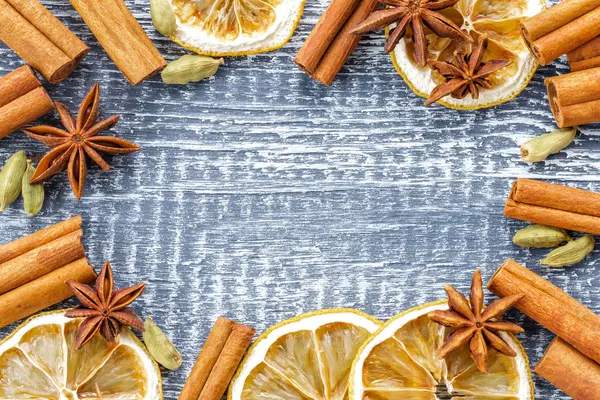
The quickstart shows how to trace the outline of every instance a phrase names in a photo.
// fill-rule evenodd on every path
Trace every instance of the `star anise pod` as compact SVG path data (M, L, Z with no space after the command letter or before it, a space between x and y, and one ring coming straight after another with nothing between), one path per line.
M76 348L82 348L98 331L109 342L114 342L121 331L123 325L130 326L140 331L144 331L144 321L128 306L144 291L145 285L141 283L125 289L114 290L114 282L112 269L108 260L104 265L96 280L95 289L87 285L73 281L67 281L66 284L82 304L66 312L65 315L70 318L85 318L78 329L76 343Z
M473 42L471 36L465 33L452 21L438 11L454 6L460 0L381 0L379 2L389 7L384 9L375 11L369 15L366 19L358 24L351 32L358 35L384 28L396 22L396 26L390 34L383 49L388 53L394 50L409 26L412 31L412 40L414 44L414 57L418 65L425 66L427 62L428 50L428 42L425 31L425 27L429 28L434 33L441 37L446 37L461 42Z
M139 146L123 139L109 136L97 136L100 132L110 129L117 123L119 116L113 116L98 122L100 94L99 85L95 84L85 97L79 109L77 120L75 120L66 106L59 102L54 102L65 130L49 126L38 126L23 129L26 134L52 148L40 161L36 170L31 179L31 183L38 183L44 181L66 169L71 187L77 199L80 199L83 193L85 180L87 176L87 157L91 159L103 170L110 170L110 166L99 153L118 154L127 154L140 150Z
M444 288L448 296L449 310L439 310L429 313L428 317L439 324L456 329L447 338L445 344L438 350L438 357L443 358L452 352L459 349L468 342L472 358L479 369L484 373L488 373L487 360L489 346L501 353L512 357L516 356L516 352L504 340L497 332L521 333L525 330L513 323L501 320L499 317L520 300L524 295L516 295L508 296L493 302L483 310L484 306L484 297L481 273L478 268L473 275L470 293L470 302L458 291L448 284Z
M450 94L454 98L463 99L469 92L474 99L479 99L479 86L488 89L492 86L488 79L491 74L511 64L512 60L491 60L485 63L481 62L487 47L487 37L484 35L480 35L476 44L469 56L466 56L462 50L455 51L454 62L429 61L430 68L437 70L447 81L433 89L425 105L433 103Z

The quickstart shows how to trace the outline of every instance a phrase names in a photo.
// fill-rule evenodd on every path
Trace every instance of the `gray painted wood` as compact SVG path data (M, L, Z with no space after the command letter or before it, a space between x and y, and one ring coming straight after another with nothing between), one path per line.
M291 61L328 1L310 1L298 31L283 49L263 55L229 59L214 78L196 85L167 87L156 77L135 88L128 84L66 0L48 0L44 3L92 48L90 54L70 78L57 86L45 85L52 97L75 108L94 81L102 84L102 115L122 114L122 119L112 133L138 143L144 149L133 156L111 158L112 171L90 170L84 199L76 202L64 174L48 182L46 207L37 218L26 218L18 202L0 217L4 243L78 213L83 216L88 257L97 268L110 259L120 287L145 280L148 288L136 307L142 316L152 316L171 336L186 358L180 371L163 373L166 398L175 400L215 318L220 314L257 327L259 333L276 322L307 311L331 307L355 307L384 320L409 307L444 297L443 283L451 283L466 293L473 269L481 267L486 281L505 258L512 257L552 281L594 310L600 313L600 263L596 254L574 268L551 270L535 265L545 251L519 249L510 242L513 232L525 224L502 217L503 203L515 177L542 178L600 192L600 130L586 126L570 148L546 162L530 166L519 160L518 148L522 141L554 128L542 79L569 71L563 60L540 69L527 89L511 103L478 112L458 112L435 106L426 109L400 78L382 49L384 39L380 33L367 36L330 89L310 80ZM553 335L514 310L509 316L528 330L520 337L534 365ZM126 1L168 61L186 52L153 30L146 0ZM44 146L17 132L0 141L0 162L19 149L42 155ZM11 51L0 44L0 74L6 74L23 62ZM536 376L537 399L569 398ZM58 123L53 115L42 118L43 123ZM11 327L0 330L3 337Z

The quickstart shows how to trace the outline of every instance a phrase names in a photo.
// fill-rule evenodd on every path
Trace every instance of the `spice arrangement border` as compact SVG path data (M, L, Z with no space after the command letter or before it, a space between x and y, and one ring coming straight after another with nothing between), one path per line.
M510 258L492 276L486 287L500 298L485 307L482 274L476 269L468 297L446 284L448 300L420 305L394 316L386 324L353 309L320 310L285 321L262 333L250 347L256 329L219 316L178 399L218 400L228 391L228 399L281 398L363 399L463 397L533 399L534 389L528 358L518 338L528 332L501 317L512 306L556 335L534 371L576 400L600 397L599 316L571 296ZM575 139L580 125L600 122L600 45L599 0L565 0L547 9L541 1L527 0L510 11L491 3L483 7L460 0L332 0L293 61L311 77L330 86L365 33L384 29L387 39L384 47L401 77L416 94L427 98L424 105L470 110L495 106L513 99L525 88L538 67L566 55L572 72L547 79L548 105L558 128L528 141L519 148L523 162L538 163L566 149ZM8 399L29 396L80 398L118 396L157 400L163 398L161 366L168 370L179 369L185 356L149 316L144 321L130 305L145 291L144 282L118 290L108 260L98 274L88 261L82 239L81 217L74 217L0 247L0 327L30 317L0 344L0 396ZM39 159L21 150L10 157L0 171L0 212L22 197L24 210L30 218L40 213L47 199L44 182L65 171L76 199L82 198L90 159L103 171L111 169L102 154L129 154L141 150L137 145L119 137L99 134L116 126L120 116L100 119L100 84L91 82L76 115L47 94L44 84L62 84L85 59L90 49L37 0L0 0L0 40L16 52L26 64L0 78L0 140L20 130L51 149ZM243 8L214 1L209 10L190 0L150 0L150 14L156 30L191 52L168 64L122 0L70 0L73 7L129 83L137 86L160 71L164 85L185 85L212 77L228 57L271 51L283 46L292 36L303 11L304 0L281 0L268 5L259 0L245 0ZM539 264L555 269L583 263L593 252L600 229L600 193L528 179L517 179L507 197L504 216L534 224L516 231L512 242L523 248L553 248ZM33 121L54 110L64 127L32 126ZM74 295L82 304L66 311L40 312ZM45 357L48 349L54 352L53 361Z

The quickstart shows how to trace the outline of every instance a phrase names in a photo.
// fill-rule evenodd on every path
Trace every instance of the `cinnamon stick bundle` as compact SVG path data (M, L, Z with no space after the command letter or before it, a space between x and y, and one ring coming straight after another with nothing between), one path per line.
M600 365L594 362L560 338L556 338L548 347L544 355L535 368L535 372L563 391L575 400L587 400L600 398Z
M540 64L546 65L555 59L593 39L600 34L600 0L565 0L560 3L543 11L535 16L527 19L521 23L521 33L527 45Z
M0 138L2 138L32 121L47 113L54 108L54 104L35 74L29 66L23 66L11 72L0 79Z
M582 353L596 362L600 362L600 317L582 304L548 281L509 258L494 274L487 285L489 290L500 297L521 294L526 295L514 306L519 310L551 331Z
M300 50L294 60L298 66L313 78L328 86L331 84L360 41L360 36L350 32L360 22L367 18L375 9L380 1L376 0L332 0L331 4L319 20L317 24Z
M91 283L97 275L86 259L82 241L81 216L76 216L4 245L0 246L0 328L70 297L71 293L64 282L69 279L84 283Z
M217 400L221 399L254 335L255 329L235 322L219 316L213 327L179 396L179 400Z
M96 274L92 266L83 258L72 263L55 270L54 271L17 288L0 296L0 328L10 324L62 301L72 296L72 293L64 282L69 280L89 284L93 282L96 278Z
M574 72L592 68L600 67L600 35L590 41L567 53L567 59L570 65L571 71Z
M37 0L0 0L0 40L15 51L20 57L43 75L45 79L54 84L60 82L70 75L89 51L88 47L72 33Z
M143 29L128 9L123 0L70 0L73 5L112 60L123 73L130 83L136 85L148 78L166 66L165 61Z
M600 121L600 67L570 73L560 76L552 77L545 80L547 88L550 107L556 120L558 126L562 128L596 122Z
M580 189L528 179L517 179L512 188L504 210L504 216L533 223L556 227L574 231L600 235L600 194Z

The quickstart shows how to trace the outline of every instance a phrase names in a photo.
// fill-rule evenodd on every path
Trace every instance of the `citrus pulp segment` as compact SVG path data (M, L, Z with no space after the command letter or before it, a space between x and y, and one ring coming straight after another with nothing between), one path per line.
M186 48L200 54L216 56L237 56L260 53L280 48L290 39L302 15L305 0L169 0L177 21L177 30L170 39Z
M163 399L160 371L157 364L152 360L142 343L127 329L123 329L116 342L112 344L108 343L97 334L80 350L75 349L76 333L81 321L64 317L64 311L54 311L36 316L26 321L0 343L0 398L5 400L30 399L60 400L97 399L99 392L104 399L125 400L154 400Z
M474 38L484 33L488 38L488 46L483 62L495 59L511 59L512 64L492 74L490 78L493 88L481 90L478 99L474 99L469 95L462 99L456 99L448 96L437 102L447 107L458 109L476 109L490 107L510 100L516 96L526 87L536 70L538 65L520 35L519 24L523 19L537 14L545 8L545 0L507 0L503 1L481 0L460 0L455 6L441 11L446 16ZM392 61L397 71L416 94L423 97L428 97L432 90L443 81L442 76L428 66L419 67L414 60L411 34L407 34L399 43L391 54ZM456 43L447 38L441 38L426 30L429 46L429 60L444 61L451 61L455 51L461 47L468 53L473 45Z
M515 359L491 350L488 358L489 374L482 373L471 359L468 346L450 354L443 360L438 359L437 352L451 330L429 320L427 314L432 311L448 309L447 301L424 304L394 317L368 339L362 346L354 360L350 377L349 400L394 400L398 399L431 400L445 399L500 400L533 400L533 385L527 357L523 348L514 336L500 332L501 337L518 353Z
M351 309L330 309L304 314L276 325L261 335L250 349L231 384L228 396L230 400L270 399L275 400L305 400L309 399L338 400L347 399L347 387L351 365L358 350L364 341L379 328L380 322L367 315Z

